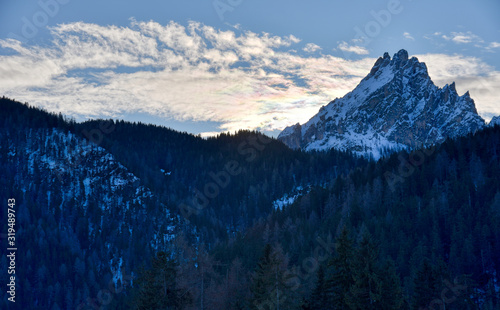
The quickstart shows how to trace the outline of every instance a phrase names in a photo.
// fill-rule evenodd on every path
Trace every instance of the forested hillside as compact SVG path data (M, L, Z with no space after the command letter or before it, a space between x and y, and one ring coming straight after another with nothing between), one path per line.
M144 257L148 257L161 250L172 249L171 242L180 229L180 221L141 181L104 149L71 133L72 122L67 122L61 117L3 99L1 103L0 136L0 168L2 175L0 182L0 200L16 199L16 217L15 228L18 250L16 259L17 295L19 309L73 309L87 300L97 300L99 294L130 284L130 277L143 262ZM109 305L118 305L122 297L117 294L107 296ZM9 262L3 254L0 263L1 269L6 271ZM2 293L2 308L7 308L5 289ZM2 221L7 219L7 209L2 207ZM2 272L0 276L7 283L8 273Z
M273 210L273 200L300 185L327 183L336 171L347 171L351 166L364 161L341 152L311 154L290 150L278 142L256 133L246 132L206 140L187 134L156 126L110 121L98 121L79 124L61 115L52 114L2 97L0 119L2 129L0 133L1 199L16 198L18 213L17 222L19 249L18 266L27 266L18 271L19 287L18 298L26 307L42 309L51 308L71 309L91 303L112 307L124 307L130 303L130 291L123 288L131 285L141 266L149 266L156 252L167 251L170 258L182 256L185 281L179 286L192 287L200 270L196 268L202 255L217 242L224 242L231 235L243 230ZM5 256L0 261L2 268L6 269L8 262ZM7 219L6 207L2 212L2 218ZM7 274L2 272L1 278L6 280Z
M225 263L235 259L248 266L250 287L258 282L260 265L256 257L247 253L266 253L266 244L271 244L287 267L279 276L289 279L289 286L283 288L282 294L290 298L302 297L302 307L309 309L427 309L440 306L450 309L499 309L500 239L500 127L494 127L466 137L447 141L439 146L410 153L403 152L343 175L325 187L316 187L283 211L278 211L217 250L215 257ZM265 300L277 305L276 294L269 294L276 286L271 281L264 284ZM254 293L247 296L251 304L262 303L259 295Z
M372 162L340 176L325 186L314 186L294 203L263 218L250 228L240 232L229 241L220 243L205 259L201 271L206 284L193 291L194 304L186 307L192 309L233 309L287 309L499 309L500 217L500 185L499 174L500 126L484 130L474 135L447 141L437 147L395 154L376 163ZM162 299L153 299L160 306Z
M373 162L340 151L310 152L289 149L280 142L256 132L243 131L207 139L157 126L109 120L79 123L3 97L0 101L0 201L16 198L16 230L18 242L18 296L20 309L276 309L335 309L498 309L500 285L500 127L494 127L426 149L397 153ZM6 271L8 260L3 254L0 268ZM8 281L6 272L0 274L1 283ZM7 210L2 208L2 222L7 218ZM3 291L1 308L7 308Z
M223 134L213 138L204 139L185 133L180 133L163 127L119 121L112 123L112 130L101 130L102 121L89 121L75 126L75 132L96 142L111 153L159 195L162 200L184 217L196 224L204 241L211 243L225 238L228 232L240 231L251 225L258 219L270 213L273 201L301 186L328 184L337 174L346 173L352 168L364 164L366 160L353 156L348 153L332 150L328 152L307 152L291 150L280 142L256 132L241 131L233 135Z

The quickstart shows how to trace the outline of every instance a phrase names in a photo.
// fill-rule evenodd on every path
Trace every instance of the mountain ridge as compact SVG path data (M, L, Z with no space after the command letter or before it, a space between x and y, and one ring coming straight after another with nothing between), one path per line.
M488 126L494 126L499 125L500 127L500 116L496 116L492 118L488 124Z

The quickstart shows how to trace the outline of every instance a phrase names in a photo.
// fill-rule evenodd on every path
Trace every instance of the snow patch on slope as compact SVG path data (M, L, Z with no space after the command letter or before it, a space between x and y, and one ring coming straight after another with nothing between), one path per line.
M288 193L276 200L272 202L274 210L282 210L286 207L293 204L297 199L299 197L305 194L306 192L302 186L298 186L290 193Z

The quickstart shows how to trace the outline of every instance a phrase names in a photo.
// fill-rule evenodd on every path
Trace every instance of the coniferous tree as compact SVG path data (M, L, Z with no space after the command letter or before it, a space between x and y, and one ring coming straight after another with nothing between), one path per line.
M380 276L382 282L381 286L381 290L380 303L383 309L392 310L402 309L404 302L400 278L397 273L395 264L392 260L388 260L382 267Z
M291 276L287 268L287 262L279 246L274 248L270 244L266 244L262 255L259 261L256 269L252 277L252 282L250 288L252 295L250 299L250 308L259 310L268 309L286 309L292 307L294 301L290 289L289 281Z
M328 302L326 289L325 268L323 265L320 265L318 269L316 285L312 293L308 307L310 309L315 309L319 310L323 309L327 309L327 304Z
M328 302L332 309L337 309L342 310L349 309L347 302L347 296L354 282L352 275L352 267L353 249L352 240L350 239L348 230L344 227L340 235L337 239L336 246L336 253L328 262L326 275L327 277L325 288L327 296Z
M166 252L158 252L152 260L150 269L141 272L136 282L137 290L136 296L134 300L134 308L139 310L158 309L162 309L166 310L173 309L182 309L186 295L178 290L176 283L177 266L176 262L168 258Z
M424 309L429 306L432 301L439 298L439 282L438 275L434 267L430 263L428 259L424 259L423 263L414 280L414 291L412 299L412 309L418 310L420 309Z
M353 260L352 267L352 277L354 281L349 290L346 300L350 309L356 310L361 309L388 309L383 305L381 304L382 292L382 281L380 277L380 271L378 265L378 249L368 232L364 232Z
M255 309L259 309L259 305L266 303L268 298L268 288L273 287L273 283L271 275L272 271L272 260L271 253L272 249L270 244L266 244L264 249L263 254L260 259L252 279L253 280L250 288L253 296L250 301L251 307Z

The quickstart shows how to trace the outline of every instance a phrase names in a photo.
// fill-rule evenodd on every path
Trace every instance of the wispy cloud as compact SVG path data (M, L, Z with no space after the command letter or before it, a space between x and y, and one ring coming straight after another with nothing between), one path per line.
M404 32L403 34L404 38L410 40L414 41L415 40L413 36L408 32Z
M492 42L488 45L488 49L493 49L500 48L500 43L498 42Z
M449 41L450 40L458 44L477 43L475 42L480 43L484 42L480 37L476 35L469 31L467 32L452 32L451 35L442 35L442 38Z
M500 42L486 42L482 38L475 34L470 31L465 32L452 32L448 35L440 32L436 32L432 34L423 36L424 38L432 41L441 47L445 47L444 43L452 43L466 47L471 44L477 49L481 49L484 51L492 53L498 52L497 48L500 47Z
M54 39L50 45L27 45L15 40L0 40L0 48L11 50L0 57L0 94L43 107L51 111L61 111L80 120L97 117L120 117L124 115L146 114L183 121L213 121L221 124L220 131L243 129L278 130L297 122L305 122L318 111L319 107L353 89L372 67L375 58L348 60L330 55L302 55L292 51L301 40L293 36L276 36L265 33L256 33L239 29L224 31L196 22L191 22L185 26L172 22L162 25L153 21L139 22L133 20L128 27L104 26L80 22L59 25L50 29ZM431 74L448 83L452 80L469 79L473 85L484 76L493 77L495 82L499 75L476 58L440 55L425 55ZM493 87L481 92L479 83L477 94L471 92L477 103L488 109L499 110L492 101L499 91ZM339 49L366 56L368 50L342 42ZM319 50L320 46L307 44L305 53Z
M434 39L438 38L442 39L442 33L440 32L435 32L430 34L426 34L422 37L425 39L430 40L436 40Z
M154 22L142 22L132 21L129 27L103 26L81 22L59 25L50 29L54 38L52 44L41 46L26 46L16 40L0 40L0 47L14 51L14 55L0 56L0 94L42 106L50 111L61 111L79 119L98 117L119 117L124 114L147 113L169 119L199 121L213 121L222 123L221 130L234 130L242 128L270 130L280 129L293 122L305 121L330 99L344 94L356 85L371 65L373 60L348 61L328 55L313 57L303 57L287 50L301 41L293 36L275 36L265 33L258 34L248 31L223 31L195 22L183 26L174 22L164 25Z
M303 52L304 51L308 53L312 53L322 49L321 47L313 43L309 43L303 48Z
M347 52L354 53L358 55L365 55L369 54L369 52L365 47L353 45L349 45L347 42L343 41L336 47L342 51Z

